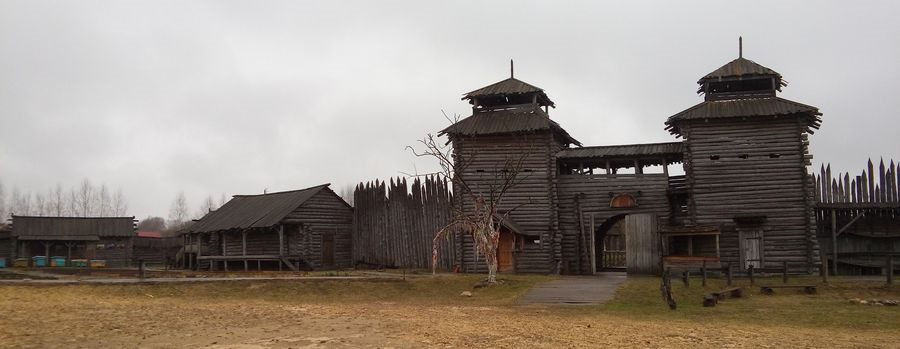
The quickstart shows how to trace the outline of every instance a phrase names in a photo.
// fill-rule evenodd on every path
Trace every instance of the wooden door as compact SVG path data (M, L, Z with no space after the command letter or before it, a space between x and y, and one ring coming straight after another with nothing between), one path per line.
M326 267L334 265L334 234L322 234L322 247L321 252L322 256L322 266Z
M747 269L751 264L756 268L760 268L762 265L762 236L761 231L757 229L758 230L744 230L740 231L741 249L742 268Z
M512 271L514 270L513 255L515 240L512 232L501 230L499 239L497 255L498 261L498 271L503 272Z
M650 274L659 272L659 242L657 234L656 217L652 214L630 214L624 218L624 225L623 229L625 237L626 253L626 270L628 274Z

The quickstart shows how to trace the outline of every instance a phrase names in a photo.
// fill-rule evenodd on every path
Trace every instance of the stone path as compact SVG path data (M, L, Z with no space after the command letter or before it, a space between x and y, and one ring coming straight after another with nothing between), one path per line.
M626 274L622 272L606 272L591 276L563 276L558 279L537 285L519 299L520 304L556 304L587 305L601 303L612 299L619 285L626 280Z

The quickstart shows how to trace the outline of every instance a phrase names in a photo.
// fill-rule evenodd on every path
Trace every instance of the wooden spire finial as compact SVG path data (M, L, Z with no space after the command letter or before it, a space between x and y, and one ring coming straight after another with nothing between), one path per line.
M514 66L513 59L510 59L510 78L514 78Z
M739 36L739 58L742 58L742 36Z

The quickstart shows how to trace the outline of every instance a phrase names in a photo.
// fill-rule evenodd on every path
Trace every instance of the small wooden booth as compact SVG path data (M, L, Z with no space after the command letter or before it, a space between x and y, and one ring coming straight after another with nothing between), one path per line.
M720 228L716 226L707 225L705 226L661 226L659 232L663 271L667 268L682 268L697 269L704 266L711 269L721 267L719 247Z

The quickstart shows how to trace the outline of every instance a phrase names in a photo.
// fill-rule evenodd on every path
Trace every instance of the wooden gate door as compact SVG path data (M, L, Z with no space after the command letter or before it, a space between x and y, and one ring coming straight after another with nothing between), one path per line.
M322 266L334 266L334 234L322 234Z
M747 269L751 264L756 268L760 268L762 265L762 235L760 230L740 230L741 250L742 268Z
M626 250L626 270L628 274L651 274L659 272L659 240L657 234L657 228L655 215L651 214L630 214L624 218L624 230Z
M512 271L514 270L513 255L514 245L515 243L513 233L501 229L500 233L497 253L498 263L498 271L503 272Z

